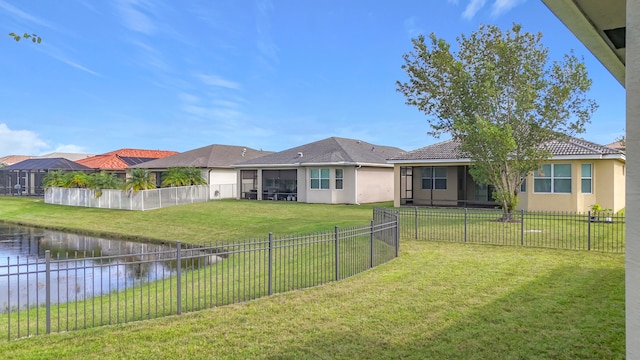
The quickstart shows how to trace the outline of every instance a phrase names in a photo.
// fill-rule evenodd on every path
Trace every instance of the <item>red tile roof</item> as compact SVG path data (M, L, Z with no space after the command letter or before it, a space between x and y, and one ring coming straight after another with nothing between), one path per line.
M124 157L133 157L150 158L157 159L162 158L173 155L177 154L179 153L175 151L155 150L133 149L128 148L124 148L103 154L101 155L110 155L112 154Z
M75 161L78 163L94 169L107 170L126 170L130 165L124 158L139 158L152 160L178 154L178 152L172 151L153 150L133 149L122 149Z

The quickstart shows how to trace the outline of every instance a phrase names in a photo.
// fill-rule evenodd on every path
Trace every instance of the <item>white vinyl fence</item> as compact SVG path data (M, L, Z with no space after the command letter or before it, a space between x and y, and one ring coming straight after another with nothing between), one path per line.
M200 185L198 186L186 186L165 188L146 190L141 190L135 193L129 191L115 190L102 190L102 195L97 198L94 190L87 189L50 187L45 190L45 203L73 206L131 210L148 210L177 205L189 204L199 202L205 202L209 200L209 185Z
M236 198L236 184L210 184L210 200L231 199Z

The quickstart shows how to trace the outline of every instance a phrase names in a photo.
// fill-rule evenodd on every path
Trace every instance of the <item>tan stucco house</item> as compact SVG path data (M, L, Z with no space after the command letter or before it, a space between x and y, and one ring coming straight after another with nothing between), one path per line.
M617 211L625 207L625 154L621 151L576 138L569 138L562 141L552 141L545 145L553 155L549 160L544 162L537 171L527 175L520 190L518 208L530 211L559 211L586 212L595 204ZM489 184L477 184L468 171L472 161L459 150L459 142L452 140L448 140L389 158L389 163L394 164L394 206L404 205L492 207L497 206L492 197L493 187Z
M376 145L359 140L332 137L236 164L238 189L237 199L295 201L309 203L340 204L354 204L380 202L393 200L393 165L387 163L386 159L403 151L399 148Z

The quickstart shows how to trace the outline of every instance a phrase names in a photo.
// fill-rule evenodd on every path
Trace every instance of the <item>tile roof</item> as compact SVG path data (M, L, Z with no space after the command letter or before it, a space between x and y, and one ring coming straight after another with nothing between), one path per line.
M358 140L344 138L332 137L326 139L314 142L289 149L237 164L238 166L271 165L297 165L330 163L359 164L387 164L386 159L394 156L403 151L399 148L377 145Z
M156 150L134 149L128 148L125 148L109 152L101 155L110 155L112 154L124 157L131 157L148 158L157 159L162 158L173 155L178 154L178 152L174 151Z
M160 159L150 161L146 163L130 166L133 168L164 169L172 167L219 168L232 167L233 164L245 161L273 153L269 151L256 150L249 147L213 144Z
M64 158L72 161L76 161L93 156L95 155L93 154L81 153L72 153L58 152L55 152L47 154L44 155L31 157L34 158Z
M606 146L610 148L616 149L621 151L625 151L626 149L626 145L624 140L619 140L608 144Z
M552 154L554 157L559 156L565 157L576 156L602 156L613 155L624 156L622 151L601 145L579 138L570 137L563 140L556 140L549 142L544 145ZM459 148L459 142L455 140L447 140L408 152L404 152L396 156L389 159L392 163L401 160L409 160L413 161L420 160L457 160L468 159L469 157L462 153Z
M91 170L87 167L72 161L65 158L35 158L33 159L28 159L1 169L2 171L17 170L23 171L30 170L60 170L58 169L67 170Z
M0 166L7 165L11 165L28 159L32 158L32 156L18 155L9 155L0 158Z
M118 150L99 155L94 156L79 160L77 160L78 163L94 169L107 170L124 170L133 165L173 155L178 153L174 151L148 150L136 149L121 149Z

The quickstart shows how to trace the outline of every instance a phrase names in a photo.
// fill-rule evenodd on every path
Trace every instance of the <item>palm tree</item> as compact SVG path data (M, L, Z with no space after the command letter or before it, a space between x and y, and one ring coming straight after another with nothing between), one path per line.
M202 171L194 167L188 167L184 169L186 174L189 180L189 185L206 185L207 181L202 177Z
M161 185L162 187L166 187L183 186L189 185L189 180L188 176L184 170L184 167L170 167L167 171L163 173L163 179Z
M95 191L96 197L100 197L102 194L102 190L107 189L123 189L124 182L116 175L112 173L102 171L97 173L93 173L88 176L88 182L87 186Z
M43 188L56 187L65 187L65 171L61 169L57 169L59 170L50 171L45 174L43 178Z
M148 170L144 169L133 169L131 172L129 177L126 181L125 186L125 190L135 193L140 190L152 189L156 188L155 182L151 179L151 174Z
M63 179L63 187L72 188L86 188L88 183L88 175L81 171L75 171L64 174Z
M198 169L194 167L172 167L167 170L164 174L162 184L163 187L182 186L199 185L203 185L207 183L205 179L202 176L202 172Z

